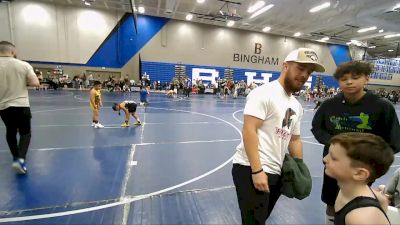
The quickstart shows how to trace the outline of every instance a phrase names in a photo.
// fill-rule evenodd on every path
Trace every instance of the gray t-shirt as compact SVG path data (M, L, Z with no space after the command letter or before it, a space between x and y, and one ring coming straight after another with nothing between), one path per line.
M0 111L12 106L15 107L29 107L29 103L27 85L27 80L29 76L36 76L31 65L26 62L10 57L0 57Z
M389 182L386 187L386 193L387 193L393 196L393 202L396 207L400 208L400 169L397 169Z

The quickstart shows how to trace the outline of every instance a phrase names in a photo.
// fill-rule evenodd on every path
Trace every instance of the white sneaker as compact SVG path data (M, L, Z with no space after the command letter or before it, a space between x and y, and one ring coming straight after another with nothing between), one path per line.
M15 160L12 164L12 168L13 167L17 174L26 174L27 172L27 170L25 162L23 159L19 159Z
M98 123L97 124L96 123L94 127L97 128L104 128L104 126L102 124Z
M95 125L95 123L93 121L91 125L93 128Z

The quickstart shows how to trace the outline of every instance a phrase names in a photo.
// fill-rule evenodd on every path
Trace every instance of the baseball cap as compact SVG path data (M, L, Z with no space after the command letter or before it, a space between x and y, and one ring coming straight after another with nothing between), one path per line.
M285 58L284 62L294 62L308 64L313 64L315 65L315 69L313 69L317 72L325 72L325 69L323 65L318 62L318 57L316 53L313 49L307 48L299 48L295 50L294 50L288 54L289 55Z

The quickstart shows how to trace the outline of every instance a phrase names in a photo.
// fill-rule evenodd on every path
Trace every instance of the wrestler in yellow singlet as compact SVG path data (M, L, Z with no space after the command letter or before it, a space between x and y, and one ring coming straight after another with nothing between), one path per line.
M93 87L90 91L90 100L89 104L93 112L92 119L92 126L96 128L101 128L105 127L103 125L99 123L99 110L101 106L102 108L101 89L101 82L99 81L94 81Z

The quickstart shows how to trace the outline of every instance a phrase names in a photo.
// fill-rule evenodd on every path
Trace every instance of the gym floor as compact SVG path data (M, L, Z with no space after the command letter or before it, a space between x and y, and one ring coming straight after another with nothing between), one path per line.
M240 140L245 97L221 99L214 95L191 95L189 99L181 97L169 98L161 93L150 93L148 107L138 107L137 112L144 125L125 128L119 126L125 120L110 108L112 103L127 100L134 100L138 102L139 93L103 93L103 107L100 114L100 122L106 127L102 129L91 128L91 111L88 105L88 91L38 91L30 90L30 97L32 116L32 138L27 160L28 176L17 176L11 167L12 159L5 138L5 125L0 122L0 223L24 225L65 224L77 225L92 224L241 224L241 219L231 175L231 159ZM310 131L314 103L300 100L306 110L302 123L302 135L304 147L304 158L313 176L313 188L310 197L300 201L281 196L267 224L324 224L325 205L320 201L320 196L323 172L322 157L322 146L315 140ZM396 169L400 167L400 159L398 155L389 172L372 186L384 185ZM396 110L399 116L400 107L396 105Z

